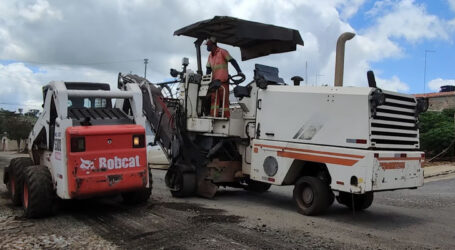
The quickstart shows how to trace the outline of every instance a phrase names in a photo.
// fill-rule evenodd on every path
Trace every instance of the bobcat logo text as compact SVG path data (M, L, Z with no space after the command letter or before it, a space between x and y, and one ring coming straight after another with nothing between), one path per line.
M98 160L98 169L105 169L109 170L127 168L131 168L140 167L140 160L139 156L129 157L123 157L125 158L115 156L114 158L99 157ZM80 159L81 161L80 168L86 170L95 170L96 168L93 160L85 160L81 158Z

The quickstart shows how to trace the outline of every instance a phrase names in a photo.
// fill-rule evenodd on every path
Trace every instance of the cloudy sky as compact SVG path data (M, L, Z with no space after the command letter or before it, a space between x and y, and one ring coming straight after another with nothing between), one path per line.
M342 33L348 31L354 32L358 35L346 44L345 85L367 86L366 71L374 69L379 87L406 93L438 92L440 85L455 84L455 0L382 0L378 1L360 0L233 0L229 1L157 0L90 0L69 1L47 0L0 0L0 108L11 110L37 108L41 106L41 86L52 80L106 82L115 87L118 72L144 74L143 58L148 58L147 76L153 83L169 79L168 71L171 67L179 69L182 57L190 57L190 68L196 69L193 39L184 37L174 37L173 32L181 27L218 15L225 15L298 29L306 45L292 52L240 62L239 49L225 46L238 61L243 71L251 78L254 64L259 63L278 67L282 78L289 83L292 76L299 75L305 77L305 84L314 85L333 84L336 39ZM427 58L426 81L424 85L425 50ZM207 57L207 52L203 50L203 62ZM305 64L308 70L305 76Z

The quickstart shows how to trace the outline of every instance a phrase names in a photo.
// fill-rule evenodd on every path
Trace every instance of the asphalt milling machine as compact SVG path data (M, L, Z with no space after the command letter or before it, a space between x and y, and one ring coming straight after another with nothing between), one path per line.
M299 212L308 215L323 213L335 200L354 210L366 209L373 203L373 192L401 189L412 189L423 185L423 171L421 167L425 154L419 150L418 115L426 110L428 103L423 99L417 99L410 95L383 90L377 87L373 72L367 72L368 87L343 87L344 50L345 42L354 37L354 33L344 33L338 38L334 86L300 86L301 77L293 76L294 85L286 84L275 67L256 64L252 81L247 84L241 84L245 79L238 76L229 77L233 94L238 101L230 104L230 117L212 117L208 111L208 92L212 82L212 75L203 75L201 57L201 44L207 37L216 36L219 43L240 47L242 61L277 53L295 51L299 45L303 46L303 40L297 30L229 17L216 16L212 19L198 22L175 31L174 35L195 38L197 65L196 72L188 68L189 61L184 57L182 71L171 69L171 75L178 80L165 83L154 84L136 75L119 75L118 88L124 91L129 84L138 84L142 92L143 110L147 120L147 133L152 133L156 136L152 144L159 144L170 163L165 179L166 184L174 197L185 197L197 195L210 198L214 196L220 186L235 187L257 192L267 191L271 185L294 185L293 196ZM131 103L119 101L115 106L125 111L129 110ZM169 94L170 89L168 85L177 82L179 86L176 96Z

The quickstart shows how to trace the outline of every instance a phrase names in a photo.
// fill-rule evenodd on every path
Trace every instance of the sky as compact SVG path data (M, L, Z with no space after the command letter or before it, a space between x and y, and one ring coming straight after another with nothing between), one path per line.
M181 59L187 56L190 60L189 69L196 70L194 39L180 36L173 36L174 31L187 25L216 16L229 16L291 28L299 30L305 46L299 46L296 51L243 61L238 48L220 44L221 48L226 48L238 62L248 81L252 80L254 64L259 63L279 68L280 75L287 83L291 83L290 77L297 75L302 76L306 85L333 85L336 39L344 32L353 32L357 35L346 44L344 81L346 86L367 86L366 71L374 70L379 88L411 94L418 93L438 92L441 85L455 85L455 0L379 0L242 0L221 1L169 0L89 0L69 1L47 0L0 0L0 108L11 110L24 109L40 109L42 102L42 86L51 81L74 81L107 82L115 89L118 72L144 75L144 58L148 59L147 78L154 83L170 79L169 68L180 69ZM207 60L208 52L203 49L202 56L203 63Z

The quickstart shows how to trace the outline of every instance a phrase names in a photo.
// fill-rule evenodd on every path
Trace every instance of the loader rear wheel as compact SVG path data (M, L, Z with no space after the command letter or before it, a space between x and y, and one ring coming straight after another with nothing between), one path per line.
M169 176L169 183L173 183L170 187L172 196L181 198L191 196L195 194L196 190L196 174L194 173L184 173L178 169L177 169L170 172L168 172Z
M144 188L144 189L121 193L124 203L132 205L137 204L139 204L147 202L152 192L152 185L153 183L152 174L149 168L149 188Z
M24 170L29 166L33 165L33 161L28 157L18 157L20 158L15 158L11 160L8 169L8 179L6 184L9 194L14 205L18 206L22 204L22 189L24 181Z
M53 205L54 197L54 193L52 179L51 175L47 167L39 165L30 166L24 170L23 196L23 202L24 216L27 218L37 218L46 216L51 214Z
M256 181L250 179L246 181L247 183L247 187L246 185L245 190L259 193L263 193L269 190L271 186L271 184L262 182Z
M338 202L339 203L346 206L351 209L358 211L364 210L368 208L372 205L374 198L373 192L369 192L362 194L353 194L345 192L340 192L338 196L336 198Z
M324 212L330 205L332 201L331 196L332 193L328 185L318 178L310 176L303 176L296 182L293 193L293 197L296 204L299 212L305 215L316 215Z

